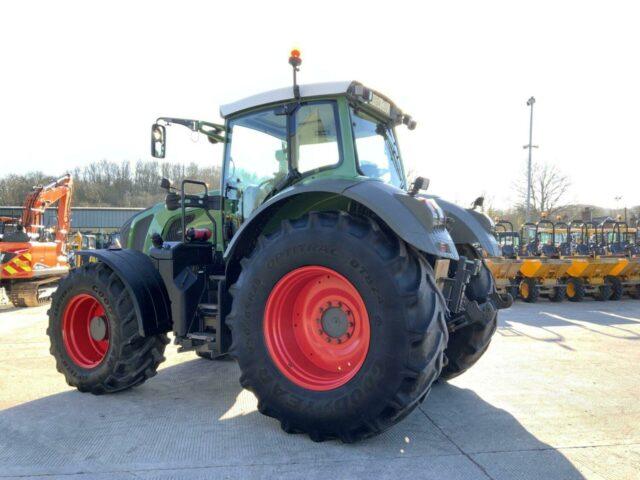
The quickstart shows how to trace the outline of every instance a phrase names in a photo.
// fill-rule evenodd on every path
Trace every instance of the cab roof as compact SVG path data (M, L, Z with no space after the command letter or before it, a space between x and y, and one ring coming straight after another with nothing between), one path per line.
M244 98L235 102L220 106L220 113L221 117L225 118L238 112L250 109L259 106L282 102L294 99L293 87L291 85L286 87L264 92ZM345 94L349 91L350 87L360 83L353 81L339 81L337 82L331 82L307 84L299 85L301 97L314 97Z

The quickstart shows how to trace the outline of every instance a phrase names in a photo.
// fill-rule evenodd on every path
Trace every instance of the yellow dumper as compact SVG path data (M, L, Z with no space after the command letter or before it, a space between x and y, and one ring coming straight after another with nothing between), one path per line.
M544 296L555 302L561 302L565 297L566 283L565 285L566 272L571 265L570 261L560 258L560 251L556 244L556 232L554 223L544 218L536 223L525 223L522 227L520 236L526 246L523 250L522 262L519 273L519 295L525 302L534 303L540 296Z
M519 274L521 266L523 262L518 256L520 245L520 237L518 232L515 232L511 222L504 220L497 220L495 224L495 229L494 233L502 251L502 257L490 257L485 259L485 262L493 274L496 288L500 294L510 293L515 300L518 296Z
M626 222L609 220L603 223L602 234L607 247L608 254L613 257L619 258L619 261L604 280L611 286L612 293L611 300L620 300L625 293L633 298L640 298L640 258L638 250L637 235L637 228L632 228L627 225Z
M613 293L612 284L605 279L615 276L611 273L624 262L624 258L608 255L604 239L603 232L598 230L598 225L592 222L585 222L581 224L579 234L574 236L576 243L571 255L565 258L570 259L571 265L567 270L566 287L566 295L569 300L575 302L582 301L586 295L600 301L607 301Z

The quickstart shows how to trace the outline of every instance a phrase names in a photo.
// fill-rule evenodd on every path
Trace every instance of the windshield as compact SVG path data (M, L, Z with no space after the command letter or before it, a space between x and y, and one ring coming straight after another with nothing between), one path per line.
M400 188L404 188L404 174L401 163L400 156L393 130L384 123L362 112L351 108L351 118L359 170L365 176L378 179Z

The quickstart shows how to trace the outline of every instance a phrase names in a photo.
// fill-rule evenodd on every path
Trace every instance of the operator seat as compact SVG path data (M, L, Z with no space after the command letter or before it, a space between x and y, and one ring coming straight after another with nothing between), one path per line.
M544 246L543 244L541 251L542 255L546 256L547 257L552 257L557 256L557 251L554 245L546 244Z
M502 253L504 257L509 258L515 258L517 257L514 246L512 245L503 245L502 248Z
M585 243L581 243L576 246L576 252L580 255L589 255L589 249L588 245L584 244Z

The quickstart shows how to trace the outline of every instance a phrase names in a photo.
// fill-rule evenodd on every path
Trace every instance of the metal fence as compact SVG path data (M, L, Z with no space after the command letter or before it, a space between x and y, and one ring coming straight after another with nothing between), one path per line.
M126 222L130 217L143 210L142 208L90 207L72 207L71 212L71 227L72 231L77 231L99 233L107 233L119 230L122 224ZM0 208L0 216L4 216L20 218L22 214L22 206L6 206ZM57 210L54 208L48 208L45 212L44 220L46 226L53 226L57 224Z

